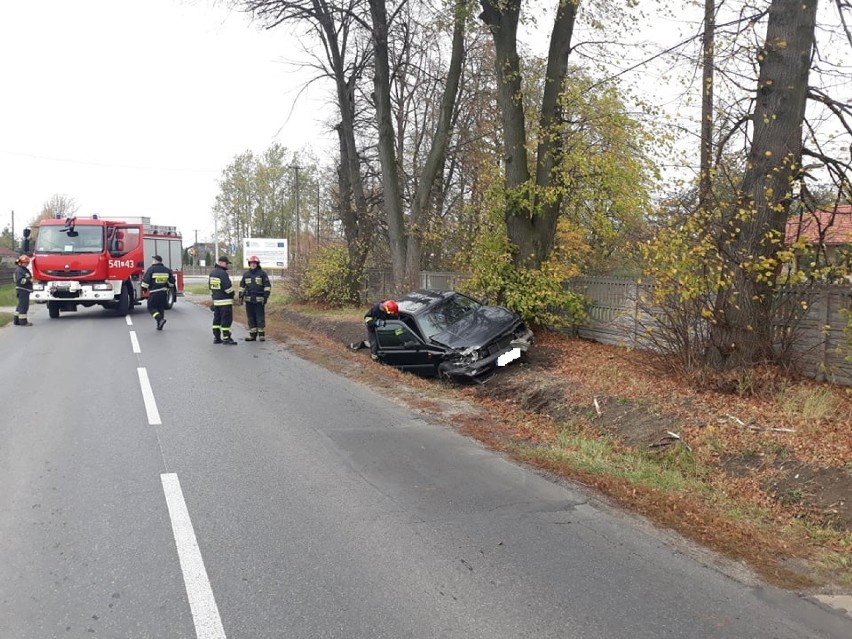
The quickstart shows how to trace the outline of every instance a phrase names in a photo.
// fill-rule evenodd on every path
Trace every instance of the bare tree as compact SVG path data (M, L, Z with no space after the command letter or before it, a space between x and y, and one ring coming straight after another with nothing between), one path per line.
M358 285L359 275L366 259L371 235L369 210L356 138L356 85L372 53L358 41L357 29L367 25L361 10L363 2L359 0L342 0L338 2L323 0L239 0L234 3L251 14L267 28L271 29L285 23L307 24L310 34L321 43L321 54L312 54L314 65L321 77L330 78L334 83L336 102L340 119L336 126L340 157L340 166L338 172L338 213L347 243L351 275L350 286L354 291Z
M466 0L456 0L453 5L454 15L453 41L450 64L440 103L440 115L433 135L428 157L418 181L407 224L400 185L401 181L391 100L391 76L388 39L389 21L385 0L369 0L372 24L374 99L378 132L378 149L382 172L383 202L387 224L395 287L400 290L412 287L418 282L422 259L422 220L436 179L445 159L464 56L464 29L466 13Z
M63 194L54 194L51 198L44 203L40 214L37 218L37 222L44 219L72 217L78 212L79 206L74 198L68 196Z

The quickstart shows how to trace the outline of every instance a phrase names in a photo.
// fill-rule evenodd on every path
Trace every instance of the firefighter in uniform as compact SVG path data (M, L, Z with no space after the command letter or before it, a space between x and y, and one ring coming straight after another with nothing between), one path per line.
M16 293L18 302L16 308L13 320L14 325L23 326L33 326L28 320L28 312L33 285L32 275L28 268L31 259L26 255L22 255L16 261L17 267L14 274L14 280L16 288Z
M231 336L231 327L233 319L233 307L235 292L233 285L227 271L230 261L228 257L223 255L218 258L217 265L209 274L208 285L211 292L214 316L213 323L214 344L237 345Z
M271 293L271 284L268 276L260 266L260 259L256 256L251 256L248 260L249 270L242 275L239 287L239 303L245 302L246 314L249 331L249 335L244 341L265 341L265 306Z
M169 297L175 287L175 277L171 269L162 263L162 257L155 254L152 258L152 264L146 271L142 278L141 287L148 291L147 308L156 323L157 330L162 330L166 322L165 312Z
M393 300L386 300L370 308L364 316L364 320L368 336L367 345L369 345L371 353L371 357L374 361L378 359L377 352L378 346L376 334L376 328L380 321L382 323L388 319L393 319L398 316L399 308L397 302Z

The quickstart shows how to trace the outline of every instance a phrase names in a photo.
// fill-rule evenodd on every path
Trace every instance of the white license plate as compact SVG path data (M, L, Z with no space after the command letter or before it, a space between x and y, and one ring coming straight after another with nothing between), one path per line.
M504 366L513 361L517 359L521 356L521 348L516 347L499 356L497 360L497 366Z

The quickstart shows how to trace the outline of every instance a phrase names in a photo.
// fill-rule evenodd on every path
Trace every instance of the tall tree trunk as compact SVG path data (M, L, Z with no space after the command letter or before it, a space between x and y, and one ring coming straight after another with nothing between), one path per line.
M450 64L441 102L438 122L429 153L417 186L411 208L411 217L408 230L405 277L407 282L416 286L419 281L419 274L422 260L423 224L424 215L434 191L434 186L445 161L464 58L464 31L466 20L466 0L456 0L454 7L454 25Z
M341 50L337 24L329 6L323 0L313 0L314 16L320 25L327 55L333 72L341 121L337 127L339 139L341 170L339 181L342 191L339 211L349 254L350 280L349 285L354 297L357 293L361 274L366 259L369 242L364 236L363 228L368 216L368 210L355 138L354 77L347 79L344 54Z
M712 188L712 175L713 123L714 107L713 103L714 83L715 16L715 0L705 0L704 31L702 39L703 51L702 100L699 185L698 202L699 208L705 208Z
M346 240L349 264L347 287L353 300L358 300L361 276L366 259L369 245L369 237L364 236L362 221L366 219L366 210L363 216L359 215L353 208L353 188L350 172L347 166L350 154L342 126L337 126L341 161L338 172L338 188L339 192L338 215L343 226L344 236Z
M537 267L550 255L562 202L559 187L562 182L558 174L562 159L562 139L559 129L561 111L559 104L559 98L564 89L576 12L579 1L563 0L558 7L551 36L540 117L540 139L537 152L536 186L536 204L540 210L539 215L522 216L518 222L530 224L524 233L532 238L532 245L528 250L528 255L520 254L518 259Z
M526 147L527 135L522 99L522 79L517 44L517 30L522 0L479 0L483 10L480 17L490 30L495 47L498 96L503 128L505 175L507 198L505 217L509 239L517 249L514 258L515 266L536 268L547 259L551 250L562 199L551 187L558 185L558 167L561 159L559 134L556 129L559 117L559 96L562 92L566 75L573 31L579 0L559 0L551 37L540 120L541 140L538 147L535 183L532 184Z
M394 287L400 290L406 287L405 277L406 265L406 247L405 226L398 168L395 148L390 91L390 81L387 14L385 0L369 0L372 23L373 54L374 60L374 97L378 130L378 151L382 176L383 202L388 228Z
M530 178L530 174L526 148L526 124L522 101L522 88L520 64L520 58L517 51L517 31L519 19L521 0L480 0L483 11L479 16L490 29L495 48L498 90L497 99L501 113L503 128L505 183L507 189L515 189L527 183Z
M754 136L742 185L738 213L730 223L727 232L731 240L730 251L732 282L721 294L721 321L715 326L713 343L718 345L710 355L716 365L730 368L773 360L771 314L775 290L775 273L771 268L779 246L778 239L784 237L793 183L799 177L802 148L802 133L810 65L815 43L817 1L803 3L799 0L772 0L769 12L766 40L759 57L760 67L753 120Z

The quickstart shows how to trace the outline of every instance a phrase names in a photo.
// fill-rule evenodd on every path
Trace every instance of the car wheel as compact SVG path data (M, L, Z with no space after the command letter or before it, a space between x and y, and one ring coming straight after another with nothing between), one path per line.
M49 317L53 319L59 318L60 313L59 304L58 302L49 302L47 303Z
M117 310L117 314L120 316L126 316L128 313L131 301L130 294L127 287L123 286L120 293Z
M455 379L448 371L448 367L446 363L442 363L437 365L436 371L436 375L439 380L443 382L450 383L454 383Z

